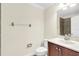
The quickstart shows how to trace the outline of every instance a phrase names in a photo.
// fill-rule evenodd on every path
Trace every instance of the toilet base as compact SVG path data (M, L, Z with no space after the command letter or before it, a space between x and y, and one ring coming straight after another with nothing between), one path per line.
M43 47L38 47L40 48L36 49L36 55L39 56L43 56L47 55L47 49Z

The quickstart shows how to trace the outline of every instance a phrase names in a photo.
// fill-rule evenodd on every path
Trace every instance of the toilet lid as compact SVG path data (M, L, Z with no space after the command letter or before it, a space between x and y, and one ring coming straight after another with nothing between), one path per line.
M40 47L36 49L36 52L43 52L47 51L47 48L41 47Z

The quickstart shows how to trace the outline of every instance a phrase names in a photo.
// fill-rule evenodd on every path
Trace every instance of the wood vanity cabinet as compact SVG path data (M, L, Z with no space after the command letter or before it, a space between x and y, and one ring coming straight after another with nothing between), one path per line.
M57 56L59 54L58 51L58 46L49 42L48 43L48 55L51 56Z
M48 42L48 56L79 56L79 52L77 52L67 48L61 46L50 42Z
M79 56L79 52L74 51L70 49L62 47L62 51L63 51L62 55L65 56Z
M60 55L61 57L62 54L61 47L57 45L50 42L48 42L48 55L51 56L59 56Z

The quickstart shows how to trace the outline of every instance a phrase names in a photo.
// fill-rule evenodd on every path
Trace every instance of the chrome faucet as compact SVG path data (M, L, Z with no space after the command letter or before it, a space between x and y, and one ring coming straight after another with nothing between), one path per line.
M70 36L72 35L68 34L68 36L66 33L64 39L66 40L70 40Z

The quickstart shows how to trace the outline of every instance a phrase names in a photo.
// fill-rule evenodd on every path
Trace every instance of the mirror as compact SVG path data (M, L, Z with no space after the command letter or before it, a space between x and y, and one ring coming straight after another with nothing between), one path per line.
M72 6L70 6L68 5L64 7L57 11L59 12L57 12L58 18L58 22L59 30L58 30L60 35L70 34L74 36L79 36L79 4L77 2L76 5Z

